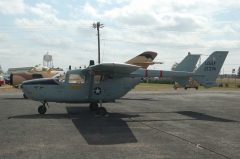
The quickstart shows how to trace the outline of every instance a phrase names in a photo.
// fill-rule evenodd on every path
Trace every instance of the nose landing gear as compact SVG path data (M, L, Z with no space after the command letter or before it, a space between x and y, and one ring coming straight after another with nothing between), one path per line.
M38 108L38 113L41 114L45 114L47 110L46 105L48 103L44 102L43 101L43 105L40 105Z

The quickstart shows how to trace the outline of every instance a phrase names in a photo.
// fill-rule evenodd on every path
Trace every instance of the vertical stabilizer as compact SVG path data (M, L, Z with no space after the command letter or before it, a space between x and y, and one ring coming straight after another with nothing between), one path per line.
M198 54L188 54L176 67L174 70L175 71L180 71L193 72L196 67L196 65L200 57L200 55Z
M146 69L147 68L149 67L147 66L154 64L153 61L157 55L157 53L155 52L149 51L145 51L147 52L144 52L137 56L131 59L126 62L125 63L139 66Z
M212 53L199 68L195 71L195 75L197 75L193 78L196 80L204 86L207 87L215 86L216 85L216 81L215 83L217 76L218 76L221 69L228 53L228 51L216 51Z
M176 67L174 70L175 71L180 71L193 72L196 67L196 65L200 57L200 54L191 54L189 53ZM189 77L175 77L172 79L180 85L184 87L189 83Z

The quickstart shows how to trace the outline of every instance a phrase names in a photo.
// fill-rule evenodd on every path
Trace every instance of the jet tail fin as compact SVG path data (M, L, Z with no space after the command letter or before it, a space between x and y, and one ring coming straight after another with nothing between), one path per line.
M144 52L137 56L131 59L126 62L125 63L139 66L146 69L146 67L147 69L149 65L156 64L153 61L157 55L157 53L155 52L149 51L145 51L147 52Z
M217 78L225 60L228 53L228 51L216 51L212 53L199 68L195 71L195 76L192 78L197 81L205 87L209 87L216 86L216 78Z
M174 70L175 71L180 71L193 72L196 67L196 65L200 57L200 54L191 54L189 53L176 67ZM184 87L185 86L189 83L189 77L175 77L172 79L180 85Z
M176 67L174 70L175 71L183 71L190 72L194 71L194 70L196 67L196 65L200 57L200 54L188 54Z

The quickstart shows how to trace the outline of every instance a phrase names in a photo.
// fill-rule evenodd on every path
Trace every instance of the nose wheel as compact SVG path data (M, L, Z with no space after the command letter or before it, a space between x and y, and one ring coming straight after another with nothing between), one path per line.
M41 114L45 114L47 110L46 103L47 102L43 102L43 105L40 105L38 108L38 113Z
M38 110L39 114L45 114L47 110L47 108L43 105L42 105L38 107Z

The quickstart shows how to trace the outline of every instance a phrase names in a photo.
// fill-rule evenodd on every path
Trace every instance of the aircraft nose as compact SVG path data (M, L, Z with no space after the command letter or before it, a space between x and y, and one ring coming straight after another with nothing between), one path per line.
M20 88L23 89L23 84L21 84Z
M20 86L21 89L23 89L25 85L23 82Z

